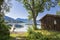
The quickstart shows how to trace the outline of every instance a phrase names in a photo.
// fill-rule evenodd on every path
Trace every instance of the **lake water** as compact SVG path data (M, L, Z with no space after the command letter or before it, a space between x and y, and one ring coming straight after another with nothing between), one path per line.
M14 31L15 32L27 32L28 27L33 27L31 25L27 25L23 23L24 24L19 24L24 26L19 28L16 27ZM40 29L42 27L40 25L36 25L38 26L36 27Z

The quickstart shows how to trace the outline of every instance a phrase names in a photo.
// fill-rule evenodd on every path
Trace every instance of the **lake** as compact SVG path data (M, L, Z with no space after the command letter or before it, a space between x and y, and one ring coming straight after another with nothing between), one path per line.
M28 25L25 23L21 23L19 24L24 26L22 27L16 27L14 31L15 32L27 32L28 27L32 27L32 25ZM42 27L40 25L36 25L38 26L36 27L40 29Z

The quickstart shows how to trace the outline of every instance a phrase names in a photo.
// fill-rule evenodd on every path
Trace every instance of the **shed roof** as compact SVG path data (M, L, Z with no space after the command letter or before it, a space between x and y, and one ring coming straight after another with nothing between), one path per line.
M46 14L45 16L40 19L40 21L44 19L44 18L49 16L50 17L60 18L60 15L58 15Z

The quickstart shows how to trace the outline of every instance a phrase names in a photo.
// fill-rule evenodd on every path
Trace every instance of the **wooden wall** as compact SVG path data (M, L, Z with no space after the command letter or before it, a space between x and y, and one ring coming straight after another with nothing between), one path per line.
M48 16L47 18L47 16L42 20L41 21L41 25L42 29L53 30L60 31L60 18L56 17ZM56 20L56 24L54 24L54 20Z

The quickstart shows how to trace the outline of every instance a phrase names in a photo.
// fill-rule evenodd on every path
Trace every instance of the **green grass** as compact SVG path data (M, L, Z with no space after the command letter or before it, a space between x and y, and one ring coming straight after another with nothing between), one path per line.
M34 30L35 32L39 32L43 34L45 36L49 38L56 38L54 37L60 38L60 32L58 31L53 31L41 30ZM11 38L10 40L14 40L12 39L16 37L16 36L21 37L27 37L28 35L28 33L26 32L22 34L18 33L17 34L13 33L10 34Z
M42 33L42 34L47 36L52 35L56 35L60 37L60 32L56 31L52 31L42 30L35 30L35 32L39 32ZM17 34L13 33L9 35L13 37L20 36L28 36L28 33L26 32L22 34L18 33Z
M10 36L11 37L10 40L15 40L13 39L17 37L24 38L28 36L28 33L26 32L24 33L11 33Z
M15 34L17 33L12 33L9 35L13 37L20 36L28 36L28 33L26 32L25 33L21 33L21 34L19 33Z
M43 34L44 36L52 38L56 37L60 38L60 32L58 31L54 31L42 30L35 30L35 32L39 32Z

